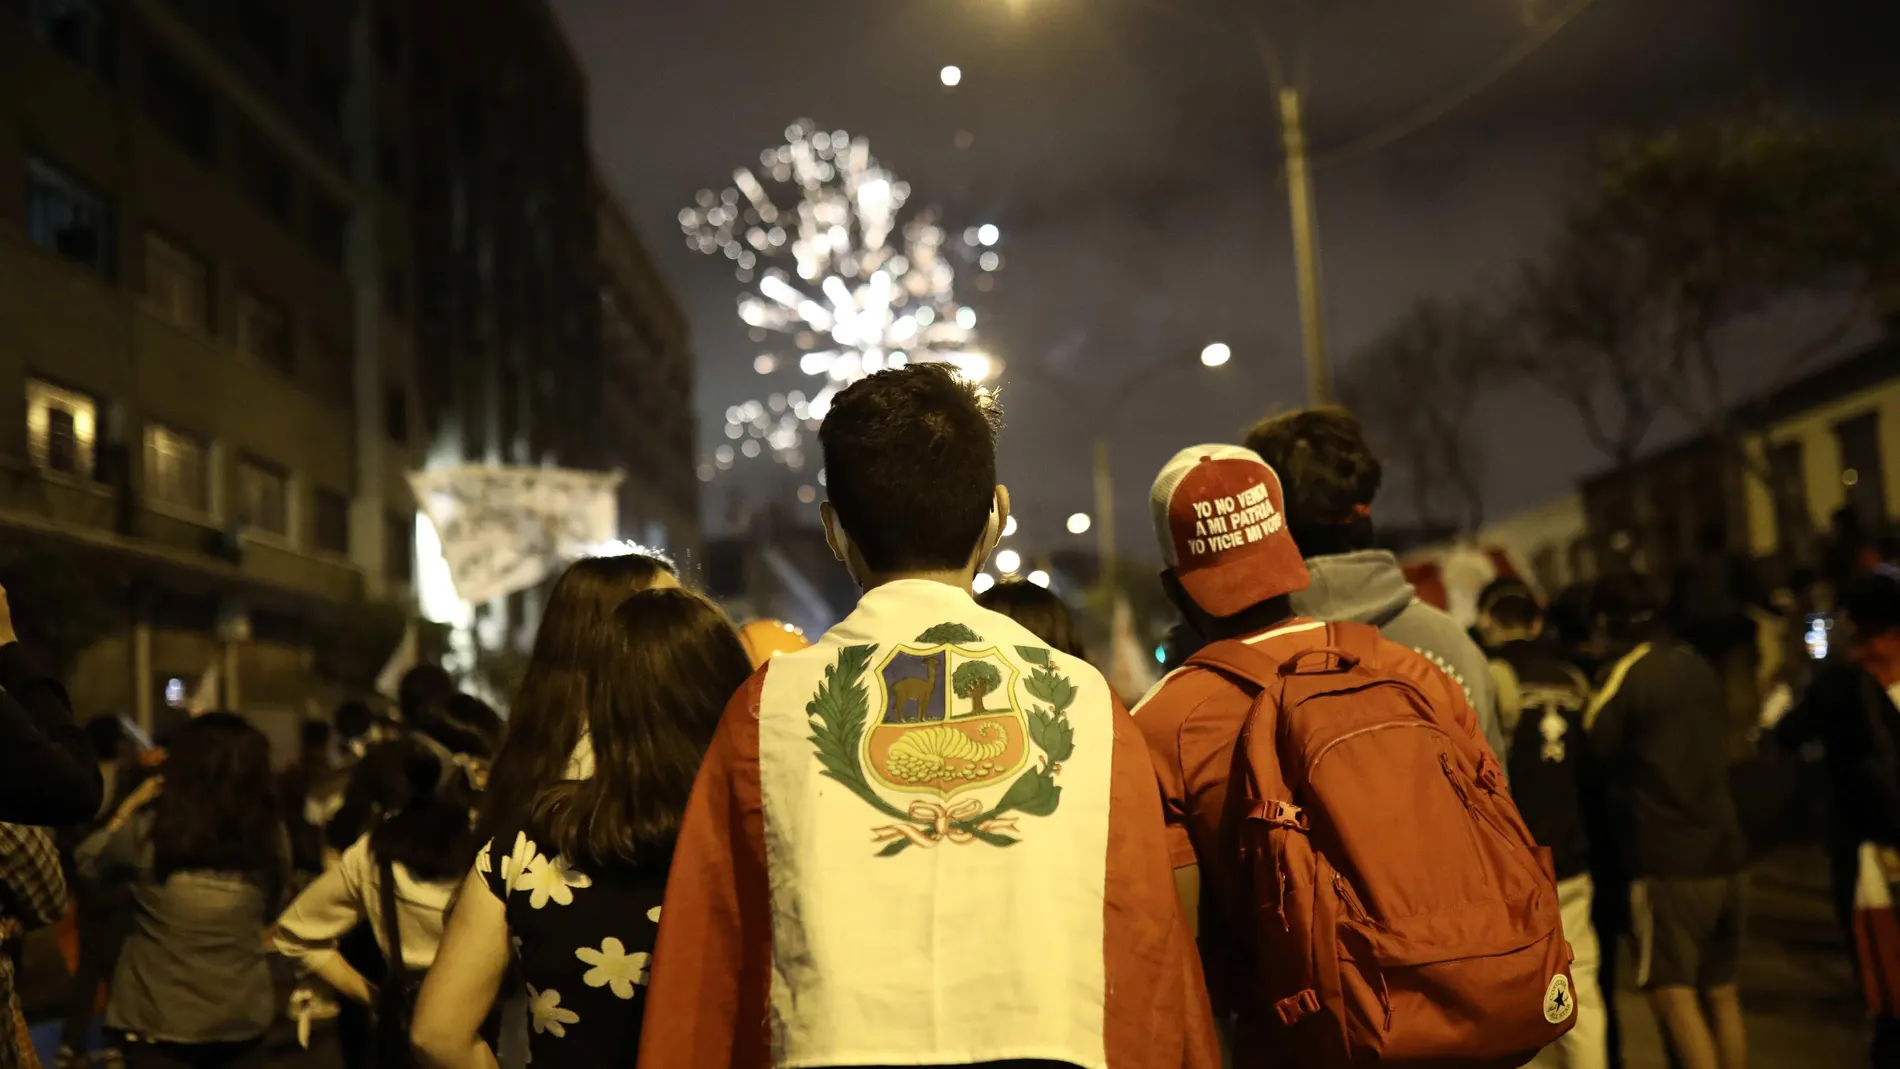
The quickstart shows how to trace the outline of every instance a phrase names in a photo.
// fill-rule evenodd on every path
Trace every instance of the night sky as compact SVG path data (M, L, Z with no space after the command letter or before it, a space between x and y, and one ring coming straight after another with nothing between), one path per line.
M1154 471L1181 445L1228 437L1266 410L1300 403L1305 389L1273 96L1247 38L1182 24L1143 0L554 0L590 78L596 152L691 318L699 360L698 405L705 448L719 443L727 405L819 382L792 371L764 379L751 371L756 348L733 313L737 284L726 261L687 250L674 217L700 187L722 188L801 115L869 137L874 155L913 186L913 205L939 203L953 227L992 221L1003 228L1005 265L994 292L957 291L979 311L983 346L1005 361L1002 467L1023 522L1022 549L1043 550L1067 541L1061 517L1090 507L1090 441L1105 429L1113 438L1123 552L1150 553L1144 502ZM1379 152L1316 170L1331 354L1341 363L1420 297L1497 294L1540 246L1570 195L1588 180L1591 145L1606 129L1694 115L1762 89L1806 107L1894 110L1900 92L1900 3L1877 0L1597 0L1539 52L1451 115ZM1259 0L1287 53L1306 55L1309 137L1316 158L1394 121L1495 58L1524 33L1527 5L1549 17L1571 0ZM1565 408L1525 389L1486 402L1487 506L1494 517L1566 493L1578 474L1602 466ZM734 492L786 501L798 483L766 460L743 461L705 488L709 518L724 515ZM1181 368L1154 378L1112 417L1102 414L1111 384L1159 359ZM1204 370L1195 355L1214 339L1234 347L1232 363ZM1173 6L1220 18L1221 0L1177 0ZM1404 519L1410 494L1394 486L1386 516ZM938 84L945 63L965 71L955 92Z

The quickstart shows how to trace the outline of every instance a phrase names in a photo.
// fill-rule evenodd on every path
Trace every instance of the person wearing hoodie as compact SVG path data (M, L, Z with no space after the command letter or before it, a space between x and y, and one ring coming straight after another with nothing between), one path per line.
M1293 593L1293 613L1322 620L1370 623L1385 637L1422 654L1463 688L1490 746L1503 762L1507 755L1486 655L1449 614L1419 599L1392 553L1375 548L1371 508L1382 479L1382 466L1354 416L1339 407L1315 407L1268 417L1251 427L1243 443L1280 474L1285 490L1287 522L1312 579L1307 589Z

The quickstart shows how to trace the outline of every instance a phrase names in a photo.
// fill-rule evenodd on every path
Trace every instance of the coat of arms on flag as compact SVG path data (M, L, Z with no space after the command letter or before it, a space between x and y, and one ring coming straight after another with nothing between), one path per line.
M914 845L929 848L941 843L1010 846L1020 841L1016 815L1046 816L1056 811L1062 792L1055 779L1073 751L1073 732L1066 715L1078 689L1057 670L1048 649L1019 645L1008 651L989 644L963 624L947 623L928 629L913 642L880 649L875 644L844 647L806 708L814 730L811 739L826 776L846 786L892 823L872 827L873 841L885 843L878 855L893 856Z

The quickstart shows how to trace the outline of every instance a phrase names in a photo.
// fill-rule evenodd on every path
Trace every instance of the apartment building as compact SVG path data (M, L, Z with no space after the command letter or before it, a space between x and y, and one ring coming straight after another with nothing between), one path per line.
M70 687L81 715L121 710L151 725L214 665L224 706L287 709L346 685L323 654L363 632L366 606L407 600L415 513L403 474L418 463L425 437L414 355L415 263L408 206L415 195L401 21L377 5L195 0L0 0L0 551L36 554L105 582L123 621L80 657Z

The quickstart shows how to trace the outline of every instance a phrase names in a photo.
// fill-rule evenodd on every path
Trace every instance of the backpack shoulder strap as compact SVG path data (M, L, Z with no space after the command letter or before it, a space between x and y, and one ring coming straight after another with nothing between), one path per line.
M1215 642L1203 647L1187 660L1186 665L1210 669L1262 690L1274 685L1280 674L1280 665L1264 651L1239 639L1228 639Z

